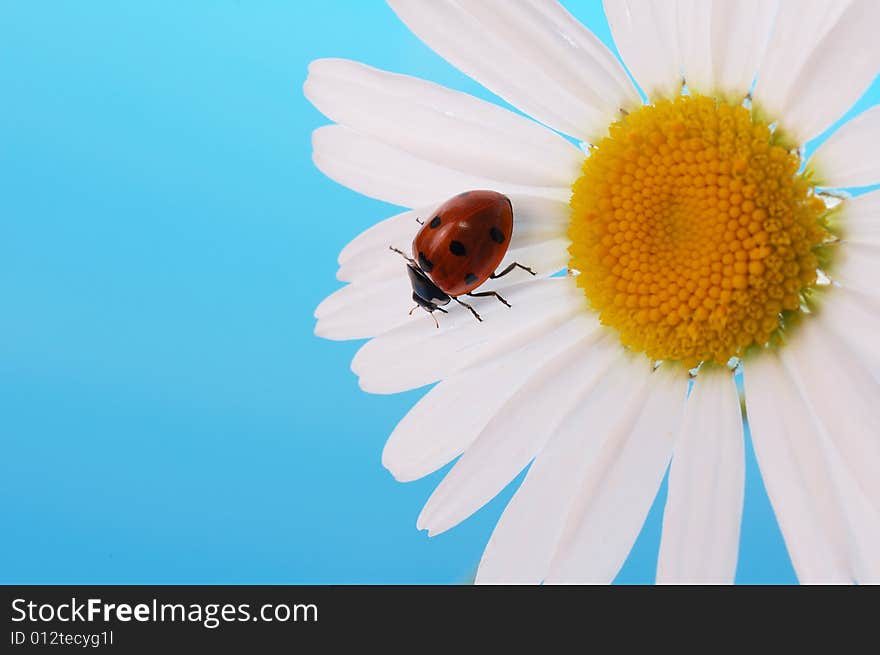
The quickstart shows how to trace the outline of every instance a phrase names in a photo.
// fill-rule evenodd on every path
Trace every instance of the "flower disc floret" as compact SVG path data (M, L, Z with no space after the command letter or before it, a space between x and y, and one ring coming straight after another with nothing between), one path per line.
M703 96L684 96L642 107L610 125L608 136L593 146L572 192L570 268L578 272L577 281L603 323L616 329L624 345L657 360L679 360L689 367L709 361L725 364L754 344L766 344L782 324L786 313L799 312L804 295L816 285L820 256L830 235L824 225L828 210L806 177L800 174L800 154L746 108Z

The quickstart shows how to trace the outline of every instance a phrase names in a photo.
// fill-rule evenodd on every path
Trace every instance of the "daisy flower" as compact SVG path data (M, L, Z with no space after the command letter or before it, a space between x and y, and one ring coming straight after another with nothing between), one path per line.
M523 114L417 79L338 59L314 61L304 88L307 98L334 123L313 133L314 162L327 176L362 194L408 208L357 236L340 254L338 278L348 284L318 306L316 334L331 339L369 339L351 362L363 390L389 394L436 383L400 422L386 444L382 463L401 481L417 479L458 458L418 517L418 527L436 535L453 527L488 502L525 468L529 470L495 528L478 568L477 583L609 583L627 558L667 470L669 479L657 573L658 582L733 582L736 566L744 487L744 427L736 380L740 372L755 453L795 571L802 583L880 582L880 202L880 194L850 191L880 182L880 108L874 106L833 132L806 161L804 145L826 132L862 95L880 70L880 3L875 0L605 0L604 7L622 63L558 3L539 0L391 0L396 15L428 46ZM515 227L504 265L517 260L540 274L535 279L520 270L492 283L512 305L480 303L481 324L463 307L450 308L437 327L420 312L410 317L411 291L402 261L388 247L408 248L422 218L452 195L471 189L493 189L512 199Z

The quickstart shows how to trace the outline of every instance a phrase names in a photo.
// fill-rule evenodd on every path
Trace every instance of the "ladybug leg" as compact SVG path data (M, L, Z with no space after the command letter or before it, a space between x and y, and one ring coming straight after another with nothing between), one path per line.
M424 221L422 220L418 217L414 218L419 225L424 225Z
M434 311L441 311L441 312L445 314L449 313L445 310L439 307L435 307L433 311L429 312L430 317L434 320L436 329L439 329L439 323L435 315L434 316Z
M445 314L448 314L447 310L440 307L435 307L435 309L429 312L425 310L434 321L436 326L439 330L439 323L437 320L436 316L434 316L433 311L440 311ZM420 308L418 304L409 311L409 315L411 316L413 312Z
M452 295L452 299L461 305L467 308L474 316L478 321L482 322L482 318L480 316L472 306L460 300L456 297ZM471 293L467 295L472 295Z
M490 275L490 279L496 279L501 277L511 272L515 268L520 268L526 271L532 275L536 275L535 271L530 268L518 263L519 262L514 262L509 265L503 270L499 273L494 273Z
M493 296L499 300L500 302L508 307L512 306L499 294L495 291L485 291L487 292L468 293L467 295L474 297L488 297Z
M388 246L390 250L401 255L405 259L412 265L418 267L416 261L407 255L402 251L392 246Z

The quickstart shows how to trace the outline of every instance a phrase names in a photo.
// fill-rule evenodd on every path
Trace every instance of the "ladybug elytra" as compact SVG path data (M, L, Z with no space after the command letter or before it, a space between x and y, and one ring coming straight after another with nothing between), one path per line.
M486 190L465 191L446 201L425 221L412 242L412 258L395 247L390 248L407 259L407 270L413 289L412 298L417 304L410 313L419 307L432 314L436 311L447 313L442 307L453 301L469 309L477 320L483 320L471 305L460 300L458 296L484 297L493 296L508 307L509 303L495 291L473 292L488 279L497 279L519 267L535 276L534 270L515 262L496 274L496 269L507 252L513 229L513 208L509 198L497 192Z

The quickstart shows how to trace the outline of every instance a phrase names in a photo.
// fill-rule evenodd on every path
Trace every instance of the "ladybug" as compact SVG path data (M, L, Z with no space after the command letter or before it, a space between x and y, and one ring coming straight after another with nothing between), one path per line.
M488 279L500 278L518 267L535 276L532 269L516 262L510 264L500 272L495 271L507 252L513 229L513 212L511 200L506 196L490 190L473 190L461 193L443 203L427 221L418 221L422 226L412 242L412 258L392 245L391 250L400 254L407 260L407 270L413 290L412 298L417 304L409 313L420 307L433 316L434 311L448 312L442 308L452 300L467 308L479 322L483 320L471 305L460 300L458 296L484 297L493 296L509 308L509 303L495 291L473 292Z

